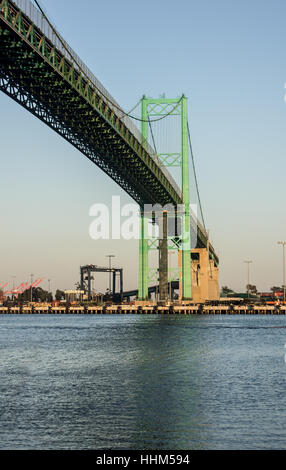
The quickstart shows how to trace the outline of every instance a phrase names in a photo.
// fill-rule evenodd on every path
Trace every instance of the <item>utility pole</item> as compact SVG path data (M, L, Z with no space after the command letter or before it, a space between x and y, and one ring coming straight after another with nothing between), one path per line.
M285 305L285 249L286 241L278 241L277 243L283 247L283 302Z
M243 262L248 264L248 280L247 289L248 299L249 297L249 292L250 276L250 265L252 262L251 260L247 260Z
M105 256L109 258L109 271L110 269L109 274L109 291L111 295L111 258L113 258L116 256L112 255L107 255Z

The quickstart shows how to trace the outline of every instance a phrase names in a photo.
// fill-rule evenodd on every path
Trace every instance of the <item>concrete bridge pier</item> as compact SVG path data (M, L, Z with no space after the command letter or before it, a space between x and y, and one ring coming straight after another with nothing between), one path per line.
M193 301L201 303L212 300L219 300L220 295L219 292L219 269L214 260L210 258L208 248L197 248L191 250L189 262L192 267L192 285ZM179 283L179 296L181 300L183 297L183 288L181 280ZM182 267L182 252L179 250L179 267Z

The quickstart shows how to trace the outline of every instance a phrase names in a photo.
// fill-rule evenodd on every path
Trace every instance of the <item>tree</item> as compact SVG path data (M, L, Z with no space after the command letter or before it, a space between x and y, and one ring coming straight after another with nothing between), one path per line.
M58 289L57 290L55 295L55 299L58 301L63 300L61 299L65 299L65 293L62 291Z
M233 293L233 290L227 287L228 286L223 286L221 289L221 295L227 295Z
M21 302L27 302L31 300L31 288L28 289L23 292L23 293L18 296L18 300Z
M41 287L37 287L33 289L33 299L34 301L45 302L47 300L47 296L48 292L43 290Z
M47 291L46 291L40 287L34 287L32 290L32 297L34 302L51 302L52 300L52 294ZM21 302L29 302L31 299L31 288L27 289L23 293L18 296L18 300Z
M248 284L246 287L248 293L249 292L251 294L256 295L257 293L257 289L255 285Z
M270 288L270 289L273 293L278 291L282 291L284 289L281 287L274 286Z

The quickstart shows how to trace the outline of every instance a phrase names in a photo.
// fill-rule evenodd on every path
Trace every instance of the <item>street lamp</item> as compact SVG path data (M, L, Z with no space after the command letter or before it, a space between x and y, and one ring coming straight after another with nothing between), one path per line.
M250 265L252 262L251 260L247 260L243 262L248 264L248 280L247 289L248 299L249 297L249 289L250 277L249 273L250 269L249 270L250 266Z
M285 303L285 249L286 241L278 241L277 243L283 247L283 303Z
M111 294L111 258L113 258L116 256L114 255L107 255L105 256L109 258L109 271L110 269L109 274L109 291Z

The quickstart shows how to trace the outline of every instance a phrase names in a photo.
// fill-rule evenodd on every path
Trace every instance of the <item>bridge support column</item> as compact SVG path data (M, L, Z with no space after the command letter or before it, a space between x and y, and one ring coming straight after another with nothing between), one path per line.
M144 214L144 207L141 207L140 222L140 228L139 251L139 265L138 300L148 300L149 265L148 262L148 252L149 248L148 243L148 218ZM146 99L144 95L141 102L141 119L142 117L141 126L142 142L141 142L144 147L148 144L148 117L146 105Z
M191 253L190 202L189 187L189 152L188 129L187 99L184 95L179 99L167 99L164 97L157 99L143 97L141 103L141 123L142 145L148 145L148 123L152 132L150 117L151 116L158 120L158 116L176 115L180 116L181 124L181 151L173 154L163 153L158 153L157 157L161 162L161 164L169 167L174 166L181 166L182 192L182 204L180 204L180 215L182 231L180 237L180 246L179 247L181 259L180 277L181 297L182 300L192 300ZM148 295L148 262L145 257L148 252L148 241L145 247L143 231L144 233L143 223L141 219L141 230L139 280L139 300L145 300ZM168 267L168 250L166 255L165 243L162 239L159 245L159 287L160 299L167 298L165 283L165 272Z
M192 300L192 288L191 265L191 254L190 231L190 218L189 211L185 207L185 213L182 218L182 236L181 257L180 255L181 261L181 274L180 279L181 285L182 300Z
M138 300L148 300L148 278L149 274L148 255L148 218L144 216L144 212L142 208L140 215L140 227L139 250L139 268L138 291Z
M167 300L168 296L168 238L167 223L168 221L167 216L167 212L163 212L162 219L159 224L161 233L159 235L159 296L160 300Z
M188 132L187 103L187 99L184 95L182 98L181 122L182 136L182 188L184 211L182 218L182 269L181 273L182 293L182 300L192 300L192 288L191 265L191 243L190 220L190 207L189 184L189 162L188 139Z
M116 297L115 296L116 288L116 274L117 274L115 270L114 270L112 274L112 298Z

